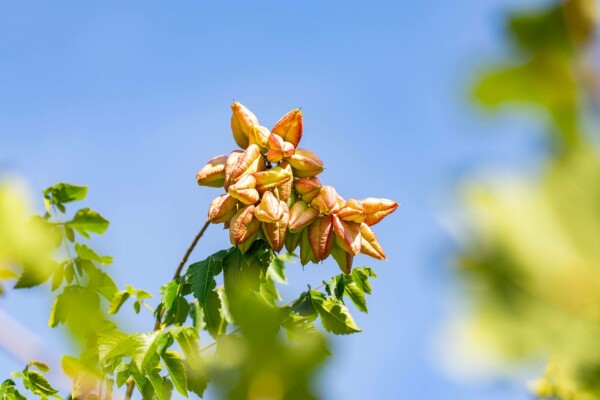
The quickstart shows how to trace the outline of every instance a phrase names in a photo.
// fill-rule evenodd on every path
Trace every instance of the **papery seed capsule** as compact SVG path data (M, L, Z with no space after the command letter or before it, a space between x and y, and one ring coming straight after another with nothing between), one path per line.
M256 188L260 194L270 189L281 186L293 178L291 174L287 169L277 166L272 168L265 171L261 171L253 174L256 179Z
M322 172L324 168L321 159L312 152L308 150L296 148L294 154L289 158L289 162L292 167L293 171L295 177L306 178L315 176Z
M246 205L253 204L257 202L260 197L258 191L255 189L256 183L255 177L251 175L247 175L234 184L229 186L228 191L229 194Z
M331 186L327 185L322 187L319 192L317 196L312 200L311 205L319 210L323 214L329 214L336 213L340 207L338 201L338 196L336 190Z
M281 137L286 141L291 143L295 147L297 146L301 139L303 131L303 117L300 109L295 109L284 115L275 125L271 131Z
M273 193L267 190L264 194L259 205L255 208L254 212L256 217L262 222L272 223L277 222L282 220L287 209L286 203L277 199Z
M252 112L244 106L238 102L234 102L231 106L232 110L231 127L234 138L237 144L243 149L247 148L249 144L249 139L253 126L258 126L259 124L258 120Z
M220 155L212 159L196 174L196 178L199 185L203 186L214 187L223 187L224 182L225 178L225 167L226 161L228 157L224 155Z
M226 191L232 182L232 176L233 170L239 159L245 152L239 150L235 150L230 153L227 158L224 171L225 172L224 187Z
M271 248L277 252L281 251L285 243L289 218L289 212L287 209L287 205L283 202L281 202L283 208L285 208L283 217L280 221L271 223L266 222L262 224L263 233L265 237Z
M302 231L300 243L300 259L303 266L310 262L314 263L317 261L312 249L312 247L309 239L309 235L308 228Z
M395 211L398 207L398 205L395 201L381 198L368 198L360 200L365 212L365 218L364 223L370 226L374 225L381 221L384 217L390 214Z
M302 234L301 232L292 233L291 231L287 233L285 243L286 250L290 253L293 253L294 251L298 246L300 242ZM310 248L310 243L309 246Z
M294 187L296 191L300 196L303 201L308 204L318 195L322 185L320 181L317 177L313 177L309 178L294 178Z
M290 157L294 154L295 148L291 143L285 141L279 136L275 134L271 133L269 137L268 142L269 149L266 154L267 158L270 162L278 162L285 158Z
M238 244L237 246L241 253L241 254L245 254L250 248L255 240L259 237L260 232L260 228L256 233L242 243Z
M340 269L343 273L347 275L351 273L352 266L353 260L353 255L348 253L342 248L335 244L332 249L331 254L336 261Z
M365 222L360 225L361 241L361 253L368 255L379 260L385 260L386 257L382 248L378 240L373 231Z
M293 233L295 232L299 232L306 227L312 223L318 217L319 213L317 209L310 207L305 203L301 201L297 201L290 210L289 230Z
M228 194L224 194L219 196L212 201L209 207L208 215L208 219L213 223L219 223L226 222L230 221L237 211L237 207L238 201L234 198Z
M266 152L269 148L268 143L269 137L272 133L266 127L262 126L254 126L251 132L249 139L249 143L258 145L262 153Z
M256 144L250 144L240 157L237 160L231 171L230 175L226 177L226 182L230 185L234 183L243 177L265 169L265 163L259 148Z
M308 228L308 236L312 250L315 256L316 261L324 260L330 254L334 240L334 236L332 227L333 225L333 218L332 214L317 218Z
M248 206L241 208L233 217L230 222L230 240L233 245L238 245L246 241L256 234L260 228L261 222L255 218L254 213L255 205L248 205Z
M365 213L364 208L359 200L351 198L341 207L337 214L339 218L348 221L360 223L364 222L365 217Z
M279 199L284 201L287 203L293 191L293 178L292 180L293 175L291 167L287 162L281 162L278 167L284 169L287 174L290 178L282 184L274 189L274 191Z
M353 255L357 255L360 251L361 247L361 240L360 225L354 222L349 222L342 220L336 216L333 216L333 228L335 235L335 240L338 246L340 247L345 251Z

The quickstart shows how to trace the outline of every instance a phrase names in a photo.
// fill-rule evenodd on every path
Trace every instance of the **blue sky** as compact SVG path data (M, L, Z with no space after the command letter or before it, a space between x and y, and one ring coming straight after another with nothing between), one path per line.
M455 184L479 169L526 164L539 143L528 132L540 128L533 122L504 114L497 118L484 117L468 102L467 87L477 70L502 54L502 15L522 1L479 0L449 1L207 2L183 0L176 2L140 1L116 2L1 2L0 12L0 171L25 178L35 194L59 180L91 186L86 204L102 213L113 223L105 236L93 241L97 248L115 256L114 274L122 287L125 283L157 293L158 286L167 281L204 218L209 202L220 192L196 186L194 174L209 159L236 147L229 130L230 104L234 98L252 109L267 127L292 108L303 107L306 129L301 147L311 148L327 165L322 180L335 186L343 197L389 197L403 206L375 228L389 259L386 263L359 257L355 265L370 264L378 273L367 316L354 311L363 333L333 340L334 358L321 376L325 398L436 399L526 399L524 387L497 380L476 383L453 380L438 366L432 344L458 291L452 264L451 243L439 221L441 215L453 212ZM49 310L43 290L10 293L0 300L0 307L39 334L58 355L66 343L59 333L45 329ZM307 284L314 284L337 273L334 263L300 268L298 264L288 266L293 283L283 291L289 300ZM195 261L230 244L225 232L213 226L192 257ZM0 376L22 367L0 351ZM152 325L148 315L139 315L126 323Z

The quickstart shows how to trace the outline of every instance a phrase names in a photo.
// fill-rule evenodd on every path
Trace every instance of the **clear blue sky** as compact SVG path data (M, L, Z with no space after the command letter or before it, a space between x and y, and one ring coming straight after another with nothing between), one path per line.
M402 203L402 208L375 228L390 260L384 263L360 257L355 264L369 264L378 272L368 316L354 312L364 333L334 339L334 360L323 373L323 390L327 399L526 399L525 388L497 380L474 384L451 379L436 363L432 342L448 314L456 290L450 241L439 222L439 216L452 210L453 187L479 167L518 165L535 149L535 138L523 133L532 128L532 121L482 117L467 101L467 84L478 68L502 53L502 13L523 2L515 0L411 1L228 1L124 1L66 2L0 2L0 169L28 180L34 194L59 181L90 185L88 204L113 222L107 234L94 244L115 257L114 273L121 287L126 283L155 292L167 280L205 217L207 206L218 190L198 187L193 175L211 157L231 151L235 145L229 130L230 104L233 98L250 107L267 127L291 108L302 107L306 121L303 146L314 150L327 164L322 180L335 186L343 197L388 197ZM65 343L58 333L45 330L48 312L43 290L10 293L0 300L0 307L41 335L59 354ZM338 272L334 263L300 269L297 264L289 267L293 284L283 292L290 298L308 283L314 284ZM229 244L225 232L214 226L191 258L195 261ZM0 351L0 376L22 367ZM131 318L152 328L148 315Z

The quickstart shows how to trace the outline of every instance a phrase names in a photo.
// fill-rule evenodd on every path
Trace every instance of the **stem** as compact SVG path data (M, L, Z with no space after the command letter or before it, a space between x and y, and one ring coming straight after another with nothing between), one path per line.
M183 268L189 257L199 240L202 236L210 224L210 220L207 220L202 227L187 250L176 271L174 275L173 279L177 279L180 275Z
M124 400L131 400L131 399L135 385L134 381L130 378L127 382L127 390L125 395Z

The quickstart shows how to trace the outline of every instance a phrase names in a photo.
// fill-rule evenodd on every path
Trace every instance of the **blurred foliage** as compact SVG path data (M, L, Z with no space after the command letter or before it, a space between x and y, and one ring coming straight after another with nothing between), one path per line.
M126 398L131 398L135 386L144 399L169 399L174 391L186 397L193 393L201 398L211 381L222 398L273 399L319 399L315 383L316 374L328 355L326 336L314 324L319 318L325 331L337 334L348 334L360 331L344 302L348 298L360 312L367 312L366 295L371 293L370 279L377 277L369 267L357 267L349 274L338 274L315 289L310 288L291 303L283 304L276 285L287 284L285 264L295 258L294 254L277 255L265 239L258 239L243 252L235 246L193 263L160 288L160 302L155 310L147 302L153 298L151 293L128 285L121 291L109 274L113 258L93 249L90 240L93 234L104 234L110 222L97 212L86 207L69 214L66 206L86 199L87 187L61 183L44 190L45 215L34 216L26 206L26 198L11 184L0 185L0 280L15 281L14 289L30 288L43 285L56 293L48 323L50 328L65 326L79 352L78 356L63 355L62 368L73 382L69 399L112 399L114 388L122 387L127 390ZM62 398L44 375L49 369L43 362L33 361L0 385L0 400L32 398ZM114 316L130 303L136 314L147 308L156 322L154 331L124 332ZM201 347L200 337L210 342Z
M594 2L590 0L570 0L552 5L540 10L516 13L508 18L509 37L514 48L509 61L485 74L474 89L475 97L487 107L511 104L539 110L546 116L548 137L553 149L537 177L515 175L481 185L473 185L466 192L472 219L472 235L460 259L461 270L466 277L467 289L475 306L474 329L514 361L535 361L542 357L550 360L544 376L532 386L538 397L564 399L600 399L600 352L595 341L600 333L600 154L593 143L588 124L593 104L595 81L589 74L588 58L595 34Z

